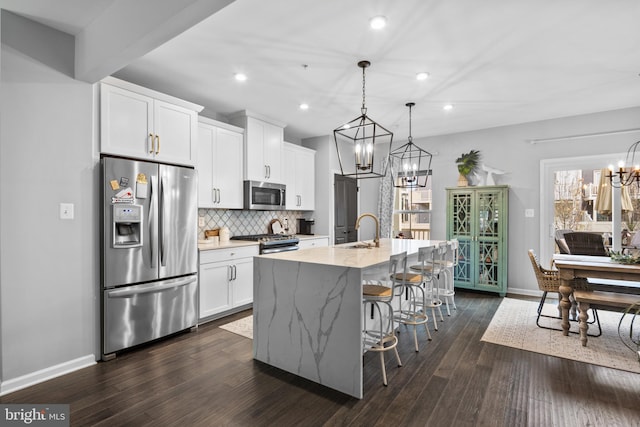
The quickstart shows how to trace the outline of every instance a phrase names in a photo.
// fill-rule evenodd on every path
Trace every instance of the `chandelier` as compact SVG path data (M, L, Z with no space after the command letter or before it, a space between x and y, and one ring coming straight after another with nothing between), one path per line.
M614 173L614 169L612 165L609 166L609 172L607 176L612 187L619 188L631 185L635 182L640 187L640 165L635 163L635 157L640 141L637 141L629 147L626 158L626 162L620 162L618 166L618 171ZM628 170L625 167L625 163L631 165ZM616 176L618 179L614 179Z
M411 112L416 103L410 102L405 105L409 108L409 134L407 143L390 152L389 156L391 167L391 173L394 186L400 188L405 188L426 187L431 168L432 154L413 143L411 131Z
M388 130L367 116L367 109L365 105L365 69L370 66L370 61L363 60L356 63L362 70L362 98L361 115L339 127L333 131L335 144L342 175L358 178L377 178L385 176L388 162L385 161L391 148L393 133ZM343 163L343 158L347 159L353 157L353 166ZM380 162L375 161L375 154L380 154Z

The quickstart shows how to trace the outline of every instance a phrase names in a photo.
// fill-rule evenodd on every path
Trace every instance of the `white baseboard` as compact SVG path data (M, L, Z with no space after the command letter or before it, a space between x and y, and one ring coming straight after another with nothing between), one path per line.
M95 355L91 354L53 366L16 378L0 382L0 396L8 394L65 374L90 366L96 364L96 360Z

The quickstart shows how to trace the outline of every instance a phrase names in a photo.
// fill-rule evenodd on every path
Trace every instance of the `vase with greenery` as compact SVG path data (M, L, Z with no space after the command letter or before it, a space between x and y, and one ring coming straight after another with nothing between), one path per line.
M479 165L480 158L480 154L479 150L471 150L469 153L465 153L456 159L457 166L460 176L458 183L459 186L464 186L468 185L469 180L469 176L477 170Z

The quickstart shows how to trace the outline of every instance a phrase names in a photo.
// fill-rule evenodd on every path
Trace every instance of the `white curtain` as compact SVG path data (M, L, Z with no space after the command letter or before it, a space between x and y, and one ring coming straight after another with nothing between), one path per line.
M393 227L393 217L395 190L392 175L388 169L387 174L381 178L378 205L378 216L380 223L380 238L384 237L388 238L392 237ZM388 163L388 158L383 161Z

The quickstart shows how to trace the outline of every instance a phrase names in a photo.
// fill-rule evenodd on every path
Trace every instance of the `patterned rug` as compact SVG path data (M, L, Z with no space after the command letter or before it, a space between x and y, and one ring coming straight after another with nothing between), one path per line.
M218 327L228 331L242 336L253 340L253 315L248 315L250 316L225 324Z
M481 340L487 342L544 354L593 364L638 373L640 373L640 363L636 354L623 344L618 334L618 324L622 313L598 310L603 335L599 337L589 337L586 348L582 346L578 334L571 334L567 337L563 336L561 331L550 330L537 327L536 322L538 302L508 298L504 298L490 323ZM557 300L551 300L551 303L546 303L542 314L557 315ZM560 328L560 320L541 317L541 325ZM578 322L571 321L570 326L571 331L578 331ZM590 332L595 333L598 327L590 324Z

